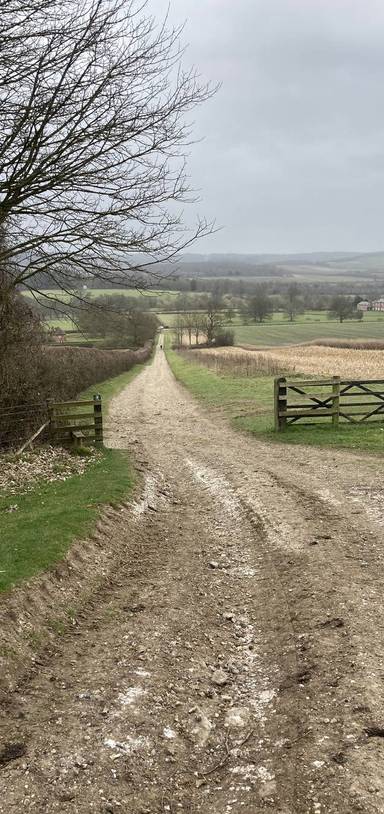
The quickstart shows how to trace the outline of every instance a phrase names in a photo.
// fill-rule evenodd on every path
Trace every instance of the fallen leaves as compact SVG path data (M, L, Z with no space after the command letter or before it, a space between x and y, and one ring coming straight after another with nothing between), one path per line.
M64 481L71 477L84 474L87 467L99 457L99 453L95 450L85 457L73 455L68 451L60 447L47 446L31 452L25 452L21 456L7 457L1 462L0 479L0 492L10 495L33 491L37 483L44 482ZM17 503L7 507L7 511L17 511Z

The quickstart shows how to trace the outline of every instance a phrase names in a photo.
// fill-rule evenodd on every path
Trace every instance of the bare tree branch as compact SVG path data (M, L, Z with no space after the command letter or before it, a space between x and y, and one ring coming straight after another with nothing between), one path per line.
M184 72L181 62L183 54L179 42L180 31L156 23L137 0L35 0L0 0L0 111L3 131L0 140L0 224L8 238L0 249L0 263L6 263L12 285L26 284L32 289L42 271L57 285L64 272L66 281L90 275L103 281L123 282L151 269L159 260L171 259L213 227L201 218L191 233L186 231L178 205L190 199L185 163L191 133L185 115L215 91L200 83L194 70Z

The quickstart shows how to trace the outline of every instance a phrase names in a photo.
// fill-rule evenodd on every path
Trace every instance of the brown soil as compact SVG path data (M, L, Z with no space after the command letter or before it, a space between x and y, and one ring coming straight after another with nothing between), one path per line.
M114 549L114 563L93 602L77 617L72 628L54 642L13 694L5 691L1 708L0 775L0 812L151 814L161 813L246 814L269 811L281 814L384 812L384 723L383 700L384 606L382 599L384 561L381 531L384 507L380 460L359 454L268 445L233 432L220 417L207 415L175 381L160 350L154 361L113 403L109 424L110 445L134 449L144 480L144 490L130 511L115 512L104 543Z

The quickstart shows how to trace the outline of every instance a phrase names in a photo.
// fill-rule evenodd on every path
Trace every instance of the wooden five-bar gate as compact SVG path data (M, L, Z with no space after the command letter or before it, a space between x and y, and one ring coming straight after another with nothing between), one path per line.
M94 443L102 446L103 440L102 403L101 396L95 395L92 400L74 401L55 403L49 403L48 407L49 417L49 435L51 442L55 444L81 446L88 443Z
M343 380L337 376L320 379L288 379L284 377L276 378L274 395L275 409L275 430L280 431L284 430L289 426L304 419L308 423L312 423L313 419L331 418L333 425L339 425L340 419L352 423L358 423L374 420L384 420L384 379L372 380Z
M56 402L50 400L38 403L9 406L5 405L3 410L0 403L0 449L16 448L19 454L36 444L47 443L65 446L81 446L89 444L103 445L103 428L102 401L100 395L95 395L92 400L84 400Z

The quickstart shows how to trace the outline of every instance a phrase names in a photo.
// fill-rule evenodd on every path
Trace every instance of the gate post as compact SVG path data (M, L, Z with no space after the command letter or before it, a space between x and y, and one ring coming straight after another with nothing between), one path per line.
M274 404L275 426L275 431L281 431L286 429L287 423L286 416L281 414L287 412L287 396L286 377L280 377L274 379Z
M53 443L54 433L54 413L53 400L51 397L46 399L47 407L47 411L49 423L48 430L49 440L51 445Z
M95 437L95 444L99 446L103 445L103 433L102 410L102 400L100 394L93 395L94 407L94 415Z
M332 386L332 392L336 397L332 399L332 422L333 426L338 426L339 422L340 410L340 376L334 376L333 379L334 384Z

